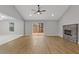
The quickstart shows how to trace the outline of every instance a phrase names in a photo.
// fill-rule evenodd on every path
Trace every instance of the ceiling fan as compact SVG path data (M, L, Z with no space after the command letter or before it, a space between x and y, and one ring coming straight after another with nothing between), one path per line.
M41 10L40 5L37 5L37 10L32 9L32 11L35 11L34 14L39 14L37 15L44 13L42 12L46 12L46 10Z

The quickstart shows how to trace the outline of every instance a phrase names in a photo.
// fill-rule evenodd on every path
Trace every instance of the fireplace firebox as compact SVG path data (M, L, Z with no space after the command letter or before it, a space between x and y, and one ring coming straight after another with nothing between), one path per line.
M64 30L64 34L67 35L73 36L72 35L72 31L70 30Z

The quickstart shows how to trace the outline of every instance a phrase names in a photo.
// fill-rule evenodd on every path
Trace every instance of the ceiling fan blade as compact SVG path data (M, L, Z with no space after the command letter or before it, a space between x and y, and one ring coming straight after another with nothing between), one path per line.
M34 14L38 13L37 10Z
M47 10L42 10L39 12L45 12Z
M40 14L42 14L41 11Z

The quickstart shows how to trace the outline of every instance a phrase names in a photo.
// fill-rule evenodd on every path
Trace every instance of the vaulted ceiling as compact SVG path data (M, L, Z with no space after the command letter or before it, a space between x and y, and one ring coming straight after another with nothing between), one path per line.
M42 14L38 15L33 13L36 12L31 10L33 9L37 10L37 6L35 5L16 5L15 7L17 10L21 15L24 19L25 20L59 20L60 17L63 16L63 15L67 10L69 7L68 5L40 5L41 9L42 11L43 9L47 11L45 12L43 12ZM53 13L53 17L52 15Z

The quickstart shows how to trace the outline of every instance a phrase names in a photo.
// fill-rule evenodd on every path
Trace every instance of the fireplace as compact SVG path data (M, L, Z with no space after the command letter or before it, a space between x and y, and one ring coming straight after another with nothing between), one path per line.
M72 35L72 31L70 30L64 30L64 34L67 35L73 36Z
M68 40L75 43L78 43L78 24L71 24L69 25L64 25L63 28L63 38L66 40Z

